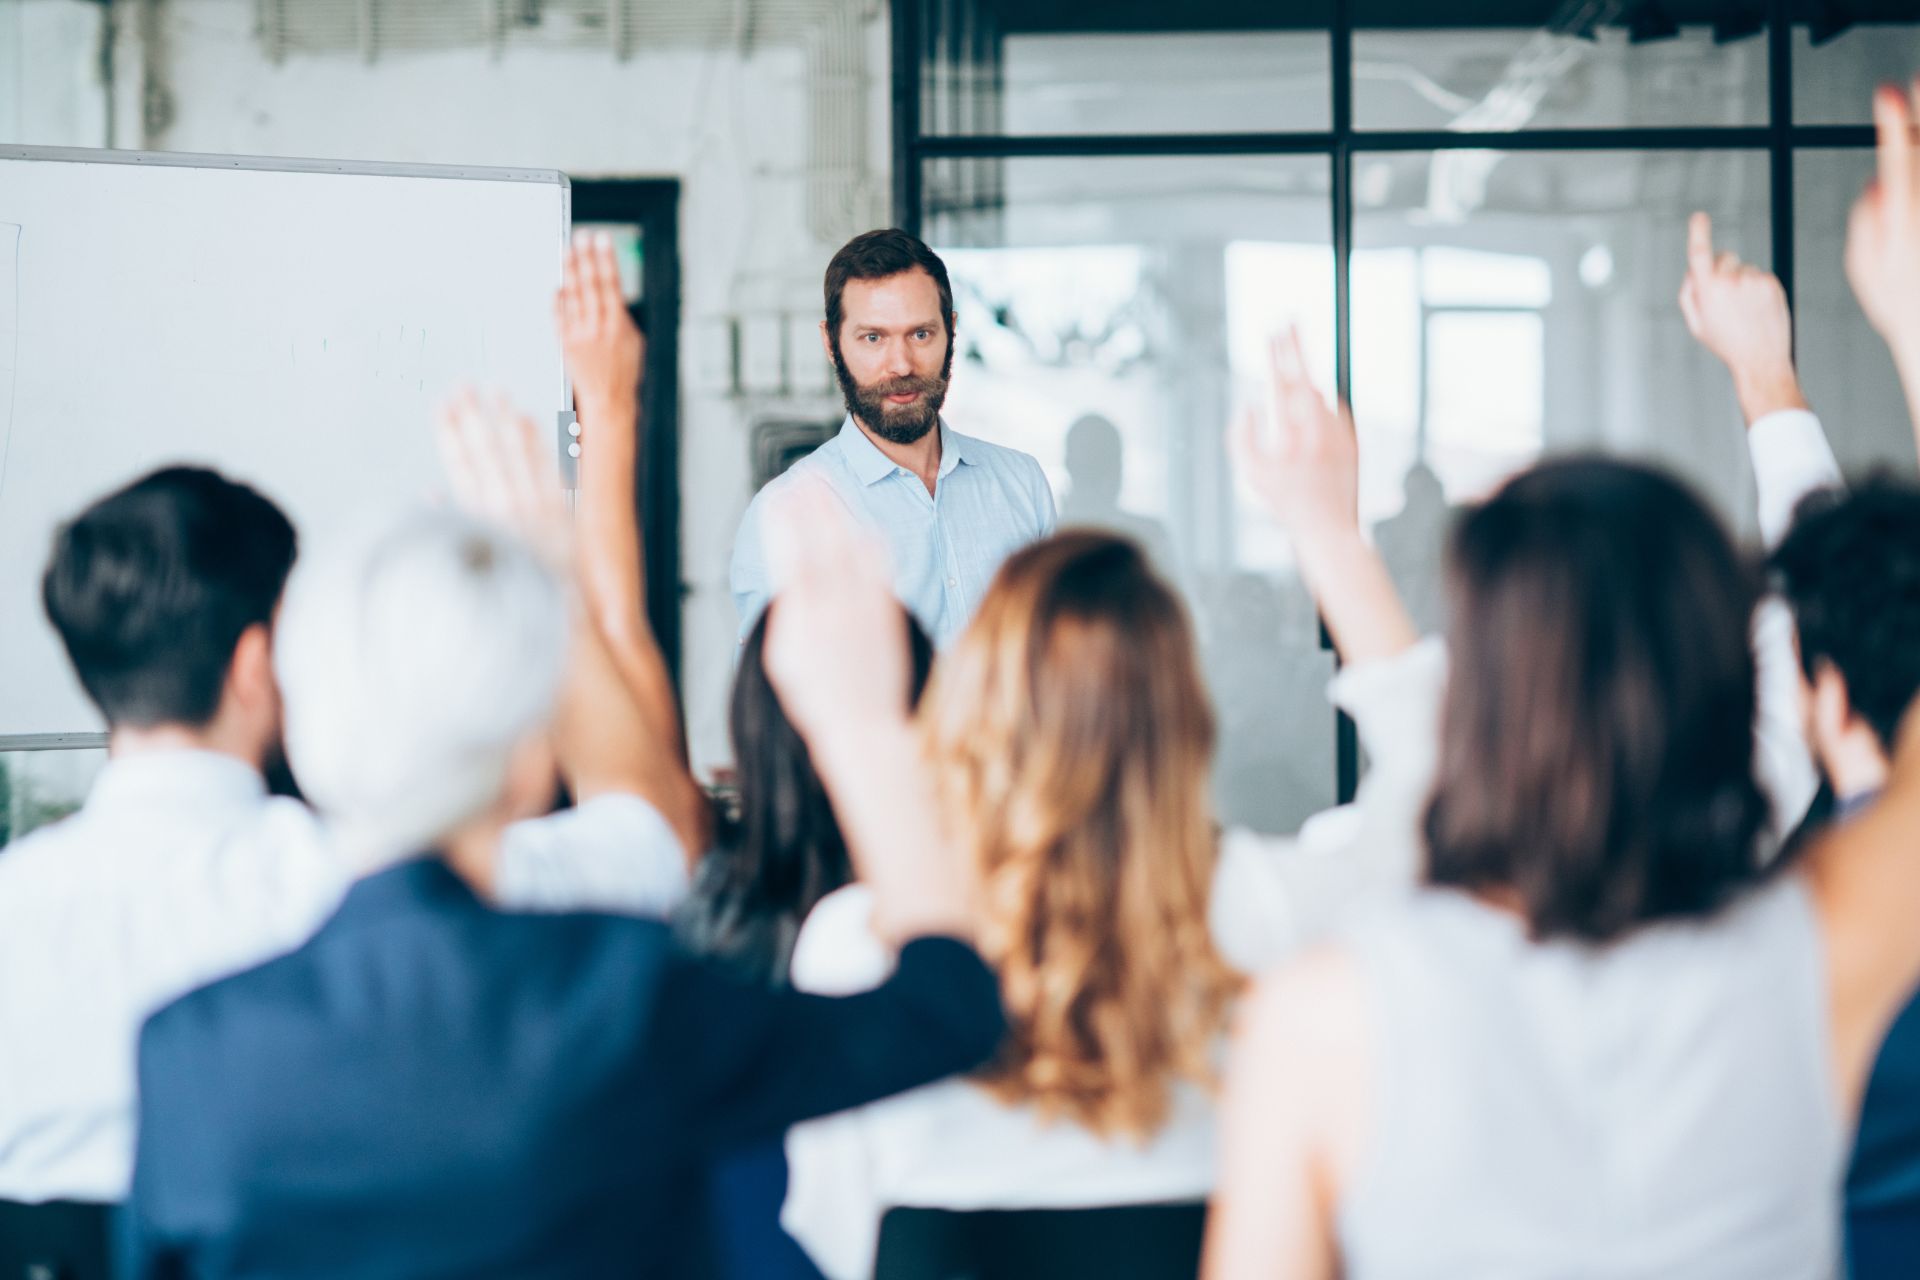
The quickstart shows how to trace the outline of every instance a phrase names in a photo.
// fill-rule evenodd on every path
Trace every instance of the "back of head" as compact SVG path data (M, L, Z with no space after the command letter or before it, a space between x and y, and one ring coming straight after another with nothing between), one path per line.
M1801 662L1810 681L1828 663L1843 678L1853 710L1870 726L1883 752L1890 755L1904 714L1920 691L1920 488L1878 476L1850 493L1818 493L1803 503L1792 528L1771 559L1773 571L1795 620Z
M1603 943L1655 919L1707 915L1755 878L1765 801L1753 777L1754 668L1747 636L1754 598L1752 576L1718 521L1690 491L1659 471L1609 460L1576 459L1545 464L1517 477L1458 524L1452 547L1452 669L1443 720L1439 775L1426 822L1432 882L1501 895L1518 906L1536 938L1567 937Z
M740 818L723 841L689 941L701 950L735 959L746 969L773 980L784 981L786 953L801 921L820 899L853 880L851 863L838 820L802 738L788 719L764 668L764 648L769 615L778 607L777 599L759 618L743 645L731 697L730 723L737 768ZM901 611L911 651L912 681L909 696L917 703L933 664L931 639L910 613Z
M153 473L95 503L59 529L42 583L43 604L87 693L113 727L204 726L216 715L235 648L248 626L270 625L296 554L295 532L283 513L267 498L208 469L171 466Z
M308 796L358 854L377 860L422 851L499 802L513 756L551 717L567 645L568 625L564 591L526 545L505 532L448 512L421 512L364 528L311 556L290 582L277 648L289 758Z
M1102 1134L1149 1135L1165 1119L1175 1078L1208 1080L1210 1056L1236 982L1215 952L1206 917L1217 851L1208 791L1214 724L1184 611L1132 542L1093 531L1072 531L1026 548L1003 565L966 634L936 670L922 715L946 814L977 862L983 881L982 949L1000 973L1012 1030L1006 1051L985 1083L1005 1100L1030 1102Z

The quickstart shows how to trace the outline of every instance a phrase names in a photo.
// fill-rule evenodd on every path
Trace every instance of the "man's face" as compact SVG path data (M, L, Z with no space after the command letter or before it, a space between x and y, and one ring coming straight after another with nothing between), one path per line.
M842 295L843 320L839 334L823 334L850 412L873 433L896 444L912 444L935 427L951 375L952 349L937 287L930 274L917 268L886 278L848 281Z

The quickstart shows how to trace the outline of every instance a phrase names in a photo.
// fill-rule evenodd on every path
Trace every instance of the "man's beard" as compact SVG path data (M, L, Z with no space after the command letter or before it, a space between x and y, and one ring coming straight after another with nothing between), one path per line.
M833 345L833 360L838 380L849 412L876 435L894 444L909 445L923 438L936 426L949 384L955 347L950 338L940 375L936 378L907 377L867 386L858 383L845 362L837 341ZM888 403L887 396L918 393L920 401L903 405Z

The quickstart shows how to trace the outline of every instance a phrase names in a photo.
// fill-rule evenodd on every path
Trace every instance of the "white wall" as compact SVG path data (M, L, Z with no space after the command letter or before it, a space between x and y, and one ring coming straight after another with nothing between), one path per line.
M888 221L885 7L873 0L835 0L861 44L850 64L861 80L867 127L824 218L808 169L814 60L784 25L761 20L755 46L687 39L670 48L640 46L623 62L608 48L515 45L418 52L291 54L277 64L261 45L253 0L166 0L151 11L160 22L150 50L141 49L139 4L122 4L114 100L118 145L184 151L557 168L580 177L673 177L682 183L680 224L683 307L681 465L683 575L690 588L684 616L684 674L694 763L703 770L729 758L723 715L736 629L725 577L734 528L749 495L748 431L752 421L775 413L832 418L839 407L817 346L794 344L783 389L738 395L717 370L734 322L755 319L754 333L800 328L819 315L821 272L834 249L854 232ZM1 92L0 140L97 147L105 139L103 96L91 65L100 10L80 0L0 0L0 72L19 85L8 59L35 68L36 80Z
M106 130L106 100L98 69L103 12L100 6L76 0L0 0L0 141L47 146L103 146Z

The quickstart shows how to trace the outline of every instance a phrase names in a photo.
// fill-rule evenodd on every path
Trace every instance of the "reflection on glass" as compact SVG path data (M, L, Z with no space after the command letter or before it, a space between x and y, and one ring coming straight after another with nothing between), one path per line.
M1449 153L1368 157L1383 173L1356 220L1352 273L1355 412L1362 438L1362 512L1425 625L1439 622L1437 545L1450 507L1474 500L1540 455L1594 449L1661 461L1687 476L1738 527L1750 531L1753 500L1742 429L1727 373L1687 335L1674 300L1683 274L1686 218L1696 208L1713 214L1718 242L1763 265L1769 259L1767 160L1758 153L1482 153L1468 174L1448 166Z
M1889 352L1861 310L1844 275L1845 234L1851 206L1875 170L1874 152L1864 151L1800 151L1795 158L1796 352L1803 384L1813 408L1824 417L1836 456L1849 474L1886 466L1909 476L1916 470L1915 448L1903 396Z
M1920 14L1908 0L1889 0L1878 6L1880 21L1845 21L1846 12L1876 7L1856 0L1849 6L1831 5L1824 21L1818 27L1796 26L1793 30L1793 115L1799 124L1866 124L1871 122L1871 91L1876 84L1908 82L1920 69Z
M1224 821L1286 832L1334 799L1333 717L1323 692L1333 666L1283 540L1236 495L1223 448L1223 431L1240 387L1264 366L1263 341L1283 323L1298 322L1330 374L1333 282L1324 157L944 160L926 170L926 235L947 261L955 288L959 347L946 414L958 429L1026 450L1038 458L1053 484L1064 520L1112 528L1137 539L1190 604L1220 719L1217 793Z
M99 771L105 766L107 754L104 748L97 749L0 752L0 848L28 834L39 827L61 819L79 808Z
M1355 0L1353 116L1357 128L1489 132L1544 128L1764 124L1767 110L1767 54L1759 0L1743 19L1735 3L1721 26L1669 24L1656 4L1604 5L1561 2L1506 6L1502 16L1532 10L1537 26L1470 27L1445 4L1422 9L1380 0ZM1415 29L1405 23L1417 11L1434 25Z
M933 135L1142 134L1319 130L1329 127L1331 94L1329 4L1292 5L1266 15L1243 9L1220 24L1195 17L1186 30L1091 31L1078 28L1114 23L1094 6L999 3L995 0L942 0L925 5L920 22L929 36L922 59L922 133ZM1269 19L1285 22L1286 30L1244 28Z

